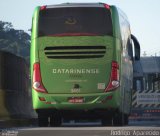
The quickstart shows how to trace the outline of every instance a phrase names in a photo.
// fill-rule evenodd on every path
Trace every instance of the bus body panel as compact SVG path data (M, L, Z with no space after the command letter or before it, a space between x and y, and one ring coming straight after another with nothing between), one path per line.
M113 38L105 36L101 37L101 36L94 37L80 36L82 37L76 36L78 37L47 37L39 38L38 42L39 48L40 67L41 71L42 81L47 90L48 93L63 94L71 93L69 94L80 93L84 94L87 93L103 93L105 88L106 88L110 79L111 67L112 58L113 54ZM74 59L75 56L79 55L80 58L84 56L89 57L93 55L97 56L101 53L98 52L103 52L104 58L96 58L92 59L88 58L84 59ZM61 59L49 58L47 57L62 57ZM54 50L54 47L65 47L63 48ZM101 47L105 47L101 49L97 49L93 47ZM44 50L47 48L51 48L53 50ZM65 59L70 55L71 59ZM86 49L82 47L90 47ZM71 46L71 48L64 49Z

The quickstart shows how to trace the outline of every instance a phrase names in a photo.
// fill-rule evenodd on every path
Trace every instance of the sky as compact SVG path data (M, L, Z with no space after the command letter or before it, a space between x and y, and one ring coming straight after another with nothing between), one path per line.
M141 45L141 53L142 57L145 51L148 56L156 56L154 55L160 56L160 7L159 9L160 4L160 0L100 0L49 0L0 0L0 20L3 21L7 22L11 22L14 28L19 30L23 30L29 33L29 29L31 28L31 24L32 16L34 9L36 6L47 5L57 4L69 2L100 2L106 3L110 5L115 5L125 12L129 20L131 28L131 32L136 36L139 41Z

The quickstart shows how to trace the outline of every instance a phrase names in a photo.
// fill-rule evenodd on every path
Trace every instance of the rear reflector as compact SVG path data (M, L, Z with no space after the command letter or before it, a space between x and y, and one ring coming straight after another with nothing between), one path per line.
M35 63L33 67L33 80L32 85L33 89L34 89L38 92L44 93L48 93L47 92L43 85L41 77L40 68L40 64L39 63Z
M41 101L45 101L47 100L43 97L39 97L39 100Z
M112 64L111 75L109 83L106 89L105 88L105 92L106 92L116 89L118 87L119 87L120 82L119 81L119 66L117 62L116 61L112 61Z
M102 103L105 103L109 101L110 100L112 100L113 96L111 95L109 96L107 96L103 101L102 99Z
M47 104L53 104L50 102L44 102Z

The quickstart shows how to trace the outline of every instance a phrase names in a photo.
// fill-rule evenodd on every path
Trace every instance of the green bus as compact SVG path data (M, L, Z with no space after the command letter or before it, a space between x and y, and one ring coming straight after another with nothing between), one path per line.
M33 107L38 115L39 126L60 126L63 120L76 119L101 119L103 125L125 125L128 123L128 119L131 109L132 86L133 70L134 61L140 59L140 45L136 38L131 33L129 23L125 14L119 9L117 7L102 3L63 3L65 4L41 6L36 7L33 15L32 24L31 49L31 75L32 89Z

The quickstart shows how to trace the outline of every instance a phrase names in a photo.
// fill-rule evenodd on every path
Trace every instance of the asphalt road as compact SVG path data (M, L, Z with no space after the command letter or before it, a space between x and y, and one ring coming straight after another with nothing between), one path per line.
M99 122L92 123L86 122L88 123L76 123L72 122L68 123L64 123L62 127L42 127L32 126L28 127L10 128L1 130L0 136L160 136L160 121L141 121L135 122L137 121L131 122L130 120L129 126L119 127L101 127Z
M57 136L118 136L116 135L121 136L154 136L152 135L160 136L160 128L158 127L135 127L132 126L128 127L68 127L54 128L48 127L50 128L35 128L23 129L19 130L18 135L21 136Z

